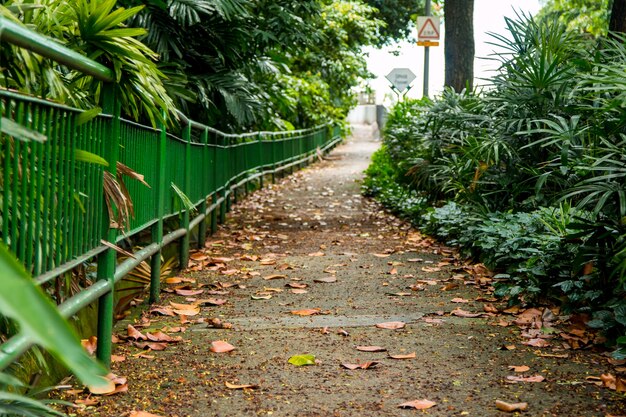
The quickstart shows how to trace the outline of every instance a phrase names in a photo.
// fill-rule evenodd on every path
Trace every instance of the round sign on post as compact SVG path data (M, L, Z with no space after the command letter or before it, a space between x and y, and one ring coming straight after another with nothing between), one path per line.
M402 93L407 90L411 83L416 77L416 76L410 69L406 68L394 68L386 77L391 83L396 90L400 93Z

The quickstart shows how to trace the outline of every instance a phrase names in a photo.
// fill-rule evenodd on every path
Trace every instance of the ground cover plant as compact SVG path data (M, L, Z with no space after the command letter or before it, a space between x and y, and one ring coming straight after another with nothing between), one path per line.
M506 20L509 35L493 35L495 42L506 52L493 57L500 62L500 68L485 91L444 92L436 99L406 100L392 109L384 134L384 147L376 154L364 185L366 191L432 234L461 248L466 255L485 262L497 275L496 293L515 302L529 303L560 302L566 310L587 312L590 316L589 326L603 328L612 344L626 329L626 226L626 175L624 147L626 136L626 112L623 108L626 52L622 35L595 38L570 30L555 18L535 19L523 15ZM618 356L625 356L626 350L615 351Z

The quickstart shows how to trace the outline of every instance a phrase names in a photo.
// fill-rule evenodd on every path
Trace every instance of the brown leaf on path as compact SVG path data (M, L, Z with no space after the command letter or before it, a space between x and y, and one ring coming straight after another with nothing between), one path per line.
M469 303L469 300L458 297L456 298L454 298L450 301L453 303Z
M421 399L423 400L416 400L403 403L397 406L400 408L415 409L423 410L424 409L428 409L438 404L434 402L426 399Z
M401 329L405 327L406 323L398 321L394 321L396 322L387 322L379 323L375 325L377 328L394 330L399 329Z
M396 269L395 267L391 269L388 274L393 275L397 275L398 273L397 267Z
M259 384L233 384L226 381L225 386L229 389L235 390L244 389L255 389L259 388Z
M280 274L274 274L272 275L270 275L262 278L265 280L284 279L288 278L287 277L286 275Z
M285 286L290 288L301 289L308 287L308 285L304 283L290 282L285 285Z
M497 409L503 411L508 412L519 411L523 411L527 410L529 404L524 402L520 403L508 403L500 400L496 400L495 404Z
M351 336L350 335L347 331L343 329L340 329L336 332L339 334L345 337Z
M166 349L168 345L166 344L168 343L158 342L135 342L134 345L139 348L142 349L149 349L155 351L162 351Z
M507 376L506 379L508 383L509 381L514 383L519 382L543 382L546 378L540 375L530 376L516 376L512 375L514 376Z
M170 278L165 278L164 282L167 284L177 284L185 282L188 283L195 283L196 281L195 279L182 277L168 277Z
M147 340L147 337L137 330L136 328L129 324L127 327L127 333L128 337L137 340L141 339L142 340Z
M530 325L534 323L542 321L543 312L536 308L529 308L518 314L516 319L512 322L516 325L521 326L525 326Z
M199 305L210 305L219 306L224 304L228 301L224 299L208 298L210 299L204 299L196 300L194 304Z
M542 347L546 347L550 346L550 344L547 340L540 338L534 338L522 343L524 345L542 348Z
M179 336L174 338L160 331L159 331L151 333L149 331L146 335L149 340L157 342L178 342L182 341L182 337Z
M200 289L196 290L194 290L176 289L175 292L177 295L186 296L191 296L198 295L204 293L204 290Z
M457 308L450 312L450 315L452 315L465 318L474 318L482 316L483 313L472 313L461 309L461 308Z
M438 284L439 283L435 280L416 280L416 283L421 284L426 284L430 286L434 286Z
M308 254L309 257L320 257L325 256L325 253L320 251L319 252L311 253Z
M90 336L89 339L81 339L81 344L86 351L91 355L95 354L97 347L97 337L95 336Z
M163 417L162 415L158 415L150 413L143 411L132 411L129 416L130 417Z
M308 293L308 291L304 289L291 289L290 292L294 294L304 294Z
M126 360L126 356L122 355L118 355L112 354L111 357L111 362L122 362Z
M116 385L115 390L111 392L103 394L103 395L108 396L114 395L120 393L127 392L128 390L128 386L125 382L124 384L118 385Z
M379 346L356 346L356 349L360 351L367 352L382 352L387 350L386 348Z
M528 366L524 365L519 366L511 365L507 367L515 372L516 372L520 373L529 371L530 369Z
M450 291L458 288L459 286L459 284L455 283L449 283L442 287L441 286L441 291Z
M75 400L74 403L76 405L88 407L91 406L95 406L99 404L99 399L95 397L87 397L89 398Z
M212 257L210 262L213 264L222 263L226 263L230 262L234 260L234 258L226 257L214 257L213 259Z
M437 267L423 267L422 266L421 271L429 273L437 272L441 271L441 268Z
M321 313L321 309L317 308L312 308L314 309L308 309L294 310L290 311L291 314L303 316L307 316L319 314Z
M191 254L190 254L189 258L195 261L201 261L206 260L210 257L209 256L201 252L195 252Z
M156 307L152 307L149 311L151 313L155 313L166 316L174 316L176 315L173 310L169 307L164 307L154 306Z
M385 258L391 256L391 254L383 253L381 254L377 253L373 253L372 255L379 258Z
M219 341L215 341L211 342L211 344L210 351L216 353L224 353L232 351L236 349L234 346L224 341L223 341L217 340Z
M508 351L516 349L516 346L514 345L503 345L498 349L501 350L508 350Z
M325 277L314 279L314 282L317 283L333 283L337 282L337 278L333 276L329 277Z
M405 354L396 354L398 355L389 354L389 357L392 359L396 359L400 360L405 359L411 359L416 358L416 352L411 352L413 353Z
M351 370L362 369L369 369L374 367L380 363L376 361L368 361L370 362L366 362L358 364L343 363L340 365L347 369Z
M492 304L488 303L483 305L483 309L485 312L492 313L499 313L499 310Z

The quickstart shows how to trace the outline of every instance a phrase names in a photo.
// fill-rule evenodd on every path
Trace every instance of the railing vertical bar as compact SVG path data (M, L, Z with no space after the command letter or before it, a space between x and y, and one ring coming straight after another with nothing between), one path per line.
M9 234L9 225L10 223L8 218L10 207L10 187L7 185L11 184L10 176L11 170L11 141L6 137L0 144L1 147L4 143L3 156L3 183L6 191L3 196L3 205L2 238L5 244L10 245L12 239ZM0 100L0 115L4 116L8 116L10 113L11 100L4 101ZM0 131L0 137L4 136Z
M209 189L210 179L207 168L210 167L210 149L208 145L208 130L204 129L201 134L202 152L202 174L200 180L202 184L202 190L203 200L199 206L199 210L202 215L206 214L207 206L207 197L210 193ZM200 250L204 245L207 233L207 219L205 216L198 225L198 238L197 246Z
M18 140L14 140L14 146L12 196L12 213L14 221L12 221L12 235L15 239L15 242L12 242L11 248L14 253L18 254L23 246L24 240L24 236L21 232L24 228L24 224L20 224L18 229L18 223L25 223L24 217L19 215L19 207L18 202L20 198L20 186L22 182L19 177L20 169L20 164L22 152L22 143ZM20 123L23 121L24 107L23 103L18 103L16 113L16 120ZM18 236L18 231L19 229L19 239Z
M45 169L45 159L44 144L38 144L35 146L36 152L35 151L38 170L36 180L37 184L36 188L37 192L35 193L36 199L35 209L36 213L36 220L34 234L36 241L34 244L34 252L33 273L35 276L41 274L41 267L43 252L41 235L43 231L43 223L47 209L43 204L45 192L44 179L46 174L43 170ZM48 134L45 128L47 124L47 118L48 112L43 108L39 112L40 116L38 120L38 131Z
M191 176L191 124L187 124L183 131L183 140L185 141L184 156L184 167L183 165L184 177L183 192L188 196L190 192ZM189 246L190 238L189 233L190 209L183 207L181 214L181 228L186 229L187 233L182 237L180 245L179 257L180 267L185 269L188 265L189 257Z
M159 141L157 149L156 162L157 169L155 183L153 186L155 190L155 211L158 218L157 222L151 227L151 236L152 242L161 245L163 240L163 219L165 211L165 200L166 180L165 176L166 170L166 148L167 134L165 124L160 122L160 126ZM161 253L161 249L151 256L151 274L149 302L152 303L158 302L160 298ZM165 112L163 112L163 117L165 120Z
M115 86L111 84L106 84L103 89L104 96L103 111L113 115L109 123L107 149L108 171L115 178L117 170L117 162L119 154L120 136L120 102L115 95ZM97 358L109 369L112 346L112 337L114 302L114 293L111 291L99 298L98 315L97 346ZM116 266L116 254L110 247L98 257L98 280L106 280L110 282L110 287L114 289L114 278ZM104 239L110 242L115 241L118 231L110 226L108 215L104 213L102 227Z
M52 123L57 113L56 109L52 108L50 111L49 119L47 125L49 152L46 152L46 178L44 190L44 199L43 206L45 209L45 214L43 227L44 233L44 246L45 244L44 258L42 264L45 265L46 270L52 270L54 263L53 257L54 245L54 232L53 221L55 208L55 204L53 200L53 191L56 181L56 167L53 165L56 157L56 144L57 126Z
M81 182L80 177L76 171L76 162L74 152L77 147L77 137L76 118L73 112L68 118L69 128L67 140L66 166L66 182L69 185L68 190L65 215L67 228L66 239L68 239L66 256L63 260L64 262L79 254L76 247L77 241L75 234L75 223L79 215L77 211L78 206L75 202L75 198L74 194L79 190L79 186Z
M64 234L63 219L63 207L66 194L65 183L66 185L63 167L64 163L64 157L66 130L67 112L64 112L59 124L57 145L58 151L57 158L55 158L56 164L55 169L58 174L57 178L58 180L55 186L56 187L57 197L54 223L55 227L53 228L56 232L55 237L57 244L57 249L54 254L54 266L61 265L63 249L65 243L66 237Z

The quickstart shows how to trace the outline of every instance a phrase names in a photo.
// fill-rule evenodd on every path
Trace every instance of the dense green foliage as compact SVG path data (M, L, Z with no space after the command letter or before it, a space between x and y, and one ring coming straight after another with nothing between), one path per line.
M155 123L165 107L173 117L177 108L194 119L222 129L237 131L303 128L330 121L341 122L356 102L352 88L369 75L361 50L362 46L381 43L379 33L384 23L373 16L377 10L359 0L310 0L295 2L280 2L269 0L112 0L102 1L80 0L43 0L34 5L24 0L9 0L0 7L0 14L21 22L114 69L125 117ZM100 106L101 83L17 48L2 48L0 59L8 69L0 77L0 85L84 108Z
M592 326L599 326L614 336L625 330L626 317L626 156L623 151L626 138L626 112L622 104L625 97L626 46L623 40L595 39L569 29L557 19L536 21L523 16L516 20L506 19L510 36L494 35L496 40L508 53L499 55L501 66L491 88L482 93L446 91L433 101L408 101L398 104L391 112L384 135L385 148L376 157L365 184L370 193L381 196L384 202L443 240L460 246L466 254L484 262L498 273L497 293L516 302L539 302L550 299L562 301L567 308L593 312ZM403 195L410 195L413 201L409 209L404 208Z
M607 34L610 8L609 7L609 0L547 0L540 11L537 16L538 19L552 19L556 16L559 21L567 26L568 30L589 33L595 36Z

